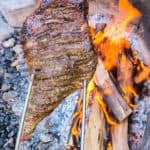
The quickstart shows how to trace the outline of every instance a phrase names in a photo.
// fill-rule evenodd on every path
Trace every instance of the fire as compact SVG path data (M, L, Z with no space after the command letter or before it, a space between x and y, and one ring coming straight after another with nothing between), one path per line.
M100 93L97 89L96 87L95 89L94 93L95 91L94 95L95 97L94 98L98 103L103 111L105 115L107 122L108 123L111 125L116 125L117 124L115 120L112 119L108 113L107 108L107 106L104 102L102 97Z
M129 24L135 19L141 17L141 13L135 8L130 4L128 0L119 0L119 5L118 14L114 17L113 22L106 26L104 30L105 31L100 31L96 33L95 27L94 29L93 26L90 26L90 30L92 38L93 45L103 61L104 66L107 71L110 72L115 69L116 70L120 69L122 72L122 74L118 76L116 80L119 82L122 95L127 102L131 108L135 109L135 105L132 104L131 100L132 98L137 96L137 93L134 87L134 84L137 83L141 82L146 79L150 78L150 68L146 66L145 66L143 62L138 60L137 55L138 54L134 51L132 56L128 56L127 52L131 50L130 43L126 38L125 39L127 33L131 33L133 29L129 28ZM108 108L106 104L103 99L103 95L99 91L95 84L94 77L89 83L87 88L86 105L88 107L90 102L90 98L91 92L93 96L94 95L92 98L97 101L99 105L103 111L108 124L113 125L117 125L117 122L112 118L110 116L108 112ZM76 120L73 126L72 130L72 134L79 138L79 131L77 125L78 127L79 121L81 124L82 114L82 108L81 104L80 104L77 111L73 117L77 119ZM107 89L103 92L108 95L112 93L111 89ZM112 145L109 141L107 148L108 150L112 150ZM133 77L133 73L135 70L135 65L136 67L136 71L137 73L135 77ZM128 79L129 78L132 80L128 81Z
M81 96L77 102L77 110L73 115L73 126L71 130L72 135L74 135L76 139L76 141L79 141L80 132L79 129L81 123L82 115L82 108L81 99L82 99Z
M107 150L112 150L112 143L109 141L107 145Z
M90 106L89 105L90 99L90 95L91 95L95 96L91 98L93 98L93 102L94 100L98 102L98 103L102 109L105 115L107 122L111 125L115 125L117 124L115 120L112 119L109 115L107 111L107 106L104 102L102 97L100 93L96 87L94 81L94 79L92 79L89 83L87 87L86 102L86 107ZM77 104L77 110L73 115L73 117L74 121L73 126L71 130L72 135L74 135L75 136L77 141L79 140L80 132L79 125L81 124L82 114L82 105L80 99Z
M125 50L123 49L128 49L130 48L130 44L129 41L124 38L125 36L128 24L134 19L135 19L141 16L141 13L128 2L128 0L120 0L119 3L119 11L117 15L114 18L113 22L108 25L107 26L104 30L104 32L99 31L96 35L93 28L91 29L93 38L93 43L101 54L104 61L105 68L108 70L110 70L116 67L117 62L119 54L120 54Z
M123 15L125 17L123 21L122 23L121 21L121 26L120 24L121 29L125 29L128 24L133 20L136 18L141 16L141 13L135 8L130 4L128 0L120 0L119 3L119 9L120 13L119 16Z
M97 48L98 50L101 54L104 61L104 65L107 70L110 70L117 66L117 61L119 54L121 54L124 49L129 49L130 45L128 41L122 38L118 39L117 41L113 41L111 38L110 40L108 36L106 39L105 35L100 32L98 32L95 36L95 38L93 42L93 43Z
M137 72L138 72L134 79L136 83L140 83L148 79L150 79L150 67L144 65L144 64L141 60L137 67Z
M129 30L128 26L130 22L137 18L141 17L141 13L135 8L130 4L128 0L119 0L119 5L118 14L114 17L113 22L106 26L106 27L102 33L102 31L96 32L92 26L90 29L93 41L93 43L97 50L100 54L104 64L106 70L110 71L115 68L118 69L118 63L120 55L122 56L121 59L122 75L118 77L118 81L122 80L124 82L121 86L122 91L124 95L124 98L127 102L133 109L136 106L132 104L130 98L133 97L137 96L136 90L134 88L132 83L126 83L125 79L126 80L128 80L128 78L132 71L130 68L127 57L124 52L129 51L130 47L130 43L129 42L125 37L127 30L129 31L127 32L132 32L132 29ZM143 67L139 67L144 71L139 73L135 80L140 81L138 80L143 79L149 75L149 72L147 68L142 65L141 66ZM104 91L108 94L112 92L106 89L106 91ZM103 109L107 106L103 105L102 107ZM136 58L133 62L137 62ZM129 65L129 68L126 66ZM125 77L121 76L124 75Z

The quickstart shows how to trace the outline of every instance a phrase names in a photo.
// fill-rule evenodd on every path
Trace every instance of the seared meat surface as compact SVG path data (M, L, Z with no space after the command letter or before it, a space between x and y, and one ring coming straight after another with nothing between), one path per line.
M84 3L80 1L74 0L54 0L49 2L46 7L40 7L32 14L27 18L24 24L22 31L22 39L26 56L27 61L29 68L30 74L34 73L35 75L27 112L24 127L24 135L29 135L32 133L38 122L51 112L60 104L63 99L77 89L82 87L82 81L86 79L88 82L92 77L97 63L97 59L92 49L89 32L88 25L86 20L84 16L84 11L83 9Z

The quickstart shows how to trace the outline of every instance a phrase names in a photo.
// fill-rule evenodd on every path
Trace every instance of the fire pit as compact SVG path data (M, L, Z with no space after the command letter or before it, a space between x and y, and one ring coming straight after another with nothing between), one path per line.
M83 110L81 101L78 103L76 112L73 116L74 119L71 131L74 139L71 143L77 143L73 146L79 147L81 139L81 149L87 149L91 146L97 149L96 147L101 147L100 149L106 147L109 149L129 149L128 142L128 117L136 107L134 100L138 98L141 94L141 90L143 89L145 81L149 81L150 73L148 54L149 55L148 45L142 40L141 35L143 31L140 25L140 18L142 17L142 13L127 0L119 0L119 2L115 2L89 1L89 10L86 6L84 9L88 14L89 18L88 19L91 36L94 49L98 57L98 65L94 75L87 87L87 99L86 103L90 111L87 117L87 125L83 124ZM25 48L30 68L36 68L40 66L32 64L32 60L36 55L30 52L32 48L36 49L37 42L32 38L28 42L26 31L30 33L28 38L33 37L44 36L43 32L40 35L40 27L42 23L41 16L37 14L26 21L24 32L25 34ZM51 5L57 8L57 9L66 7L58 1L48 4L47 6ZM83 137L80 137L82 131L80 127L81 127L86 126L85 143L82 143ZM100 123L93 124L91 118L95 117L97 113L99 114L98 118ZM71 4L80 3L80 8L83 2L68 2L67 5ZM39 11L43 9L42 6L43 2L40 2ZM27 130L31 127L26 125L23 130ZM46 24L51 23L51 19L46 21ZM96 126L99 131L93 130L94 126ZM47 10L47 11L52 18L53 14ZM99 113L98 107L103 110ZM32 21L37 24L32 26ZM95 138L90 137L92 133ZM108 134L107 141L105 134ZM29 113L26 117L30 118ZM64 11L64 17L67 17ZM139 34L135 33L140 30ZM106 117L106 124L104 123ZM56 19L55 23L58 24ZM97 102L97 105L93 104ZM104 113L104 115L99 115ZM104 143L105 140L106 146Z
M130 1L126 0L112 1L108 0L104 2L100 0L90 1L87 2L72 0L63 2L58 0L54 1L39 1L35 11L32 15L27 18L22 31L23 45L26 56L30 74L34 74L33 82L31 85L31 92L28 99L29 103L25 111L27 116L23 119L24 125L20 127L20 131L24 129L21 139L18 134L20 149L83 149L88 150L92 149L97 150L101 149L126 150L143 149L147 150L150 148L149 133L150 94L149 92L150 88L149 77L150 79L149 42L149 25L148 18L149 2L136 0ZM64 93L60 100L69 95L70 91L74 90L79 88L81 89L69 97L58 106L57 99L60 95L56 90ZM83 103L85 99L83 97L82 82L78 82L87 78L86 103L86 114L83 113L85 110ZM69 80L53 80L56 75L62 74L67 71L70 76ZM65 54L57 53L50 48L57 50L60 43L64 45L63 50L68 50L63 53ZM77 54L73 53L69 47L69 43L75 45L71 48L77 48ZM60 84L64 84L66 87L65 93L57 87ZM51 105L50 101L51 95L50 91L56 92ZM75 44L82 41L79 51ZM96 54L98 59L97 67L95 71L96 59L93 50ZM56 108L51 115L51 106ZM73 23L69 27L64 22ZM80 72L81 77L73 76ZM71 32L71 38L65 31ZM80 71L76 71L76 64ZM57 65L58 58L61 64ZM78 27L82 21L81 29ZM69 17L69 12L74 13ZM42 54L47 51L47 56ZM54 62L49 64L50 59ZM86 22L87 15L88 29ZM56 35L54 31L59 31ZM51 38L51 42L46 40ZM75 21L77 25L74 27ZM52 33L48 33L50 29ZM51 73L50 68L53 68ZM46 19L44 22L44 16Z

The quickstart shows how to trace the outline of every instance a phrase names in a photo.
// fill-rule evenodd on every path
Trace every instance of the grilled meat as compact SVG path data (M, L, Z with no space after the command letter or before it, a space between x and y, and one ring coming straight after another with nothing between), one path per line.
M30 73L34 73L35 77L32 89L25 121L23 135L29 135L32 133L38 122L51 112L60 104L63 99L77 89L82 87L82 82L85 78L88 82L92 77L97 63L97 59L92 49L87 21L85 20L83 7L84 5L83 1L73 0L54 0L44 4L42 2L38 9L26 19L22 31L22 39L27 61L29 68Z

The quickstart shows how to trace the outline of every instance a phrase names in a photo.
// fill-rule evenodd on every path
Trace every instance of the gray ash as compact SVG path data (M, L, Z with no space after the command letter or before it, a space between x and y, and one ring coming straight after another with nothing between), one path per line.
M144 133L146 126L147 121L147 117L150 112L150 95L149 97L150 89L150 81L148 81L144 83L143 91L142 89L141 92L141 97L140 97L135 100L137 105L137 109L135 109L129 119L129 142L130 148L131 150L135 150L139 148L139 147L142 143Z

